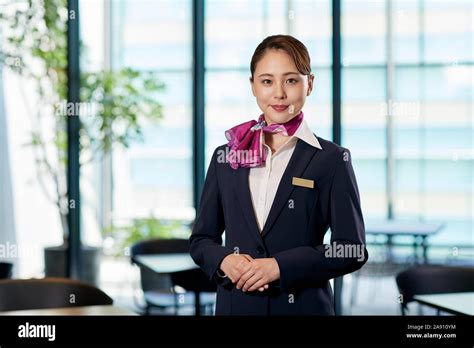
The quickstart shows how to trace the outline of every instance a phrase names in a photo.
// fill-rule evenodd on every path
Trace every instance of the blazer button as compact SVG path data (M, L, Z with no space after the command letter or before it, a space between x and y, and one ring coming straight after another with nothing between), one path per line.
M264 254L265 250L260 246L258 246L256 250L257 250L257 253L261 255Z

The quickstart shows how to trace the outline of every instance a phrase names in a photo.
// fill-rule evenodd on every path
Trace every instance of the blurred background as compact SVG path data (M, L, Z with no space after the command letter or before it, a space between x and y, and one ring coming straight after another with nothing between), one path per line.
M258 117L259 112L248 83L250 59L256 46L269 34L291 34L309 47L316 86L304 109L308 124L319 137L338 142L351 150L365 219L370 262L361 271L344 277L342 292L342 314L400 314L400 301L395 274L418 262L473 267L473 175L473 83L474 79L473 4L468 0L258 0L248 1L202 0L79 0L77 12L68 12L66 0L0 1L0 77L0 261L13 263L13 277L26 278L55 274L65 263L64 255L47 264L68 237L67 212L75 203L68 201L66 173L67 103L67 19L79 21L79 38L73 43L79 56L81 109L80 228L82 244L88 247L89 270L83 269L86 280L102 288L117 302L135 310L146 306L140 268L130 262L132 244L149 239L188 238L194 218L204 177L214 148L227 142L223 132L234 125ZM178 314L189 314L191 309L181 308ZM341 22L334 26L334 14Z

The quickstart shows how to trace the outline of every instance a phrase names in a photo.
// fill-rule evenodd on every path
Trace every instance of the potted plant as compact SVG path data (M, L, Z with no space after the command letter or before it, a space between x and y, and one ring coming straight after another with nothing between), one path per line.
M63 245L45 249L45 272L47 276L61 276L65 274L65 252L68 240L68 230L67 217L70 206L68 201L66 183L67 137L66 129L67 117L81 117L82 127L80 136L81 156L81 167L89 164L98 156L103 156L109 153L115 145L128 147L133 140L141 139L144 122L157 121L162 117L162 107L156 99L156 93L165 88L153 72L140 72L130 68L123 68L117 71L104 70L81 73L81 101L87 106L92 106L93 113L70 116L70 107L67 103L67 25L68 15L67 0L31 0L26 3L12 3L3 7L0 13L0 25L5 25L8 29L2 37L4 43L0 52L0 63L35 83L40 103L35 112L35 124L32 125L30 146L34 149L38 182L49 200L56 205L63 232ZM83 267L86 282L97 283L100 249L83 246ZM44 123L53 121L55 131L52 139L48 139L43 131ZM81 53L85 49L81 43ZM77 110L77 106L72 105L72 109ZM49 187L55 188L50 193Z

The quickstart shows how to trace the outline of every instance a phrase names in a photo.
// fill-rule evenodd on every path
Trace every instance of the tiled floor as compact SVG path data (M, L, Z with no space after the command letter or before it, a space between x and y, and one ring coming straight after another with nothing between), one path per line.
M400 315L398 299L398 291L394 277L374 277L360 276L357 282L357 277L350 275L344 276L343 295L343 315ZM351 304L351 294L355 294L352 305Z

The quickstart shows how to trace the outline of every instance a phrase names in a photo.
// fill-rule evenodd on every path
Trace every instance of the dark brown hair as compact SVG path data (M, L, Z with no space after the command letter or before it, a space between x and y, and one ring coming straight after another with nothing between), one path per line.
M305 45L294 37L289 35L273 35L266 38L258 45L252 57L250 65L251 75L250 80L253 81L253 77L257 64L264 56L267 50L272 49L280 49L286 52L293 60L299 72L304 75L311 75L311 66L309 53Z

